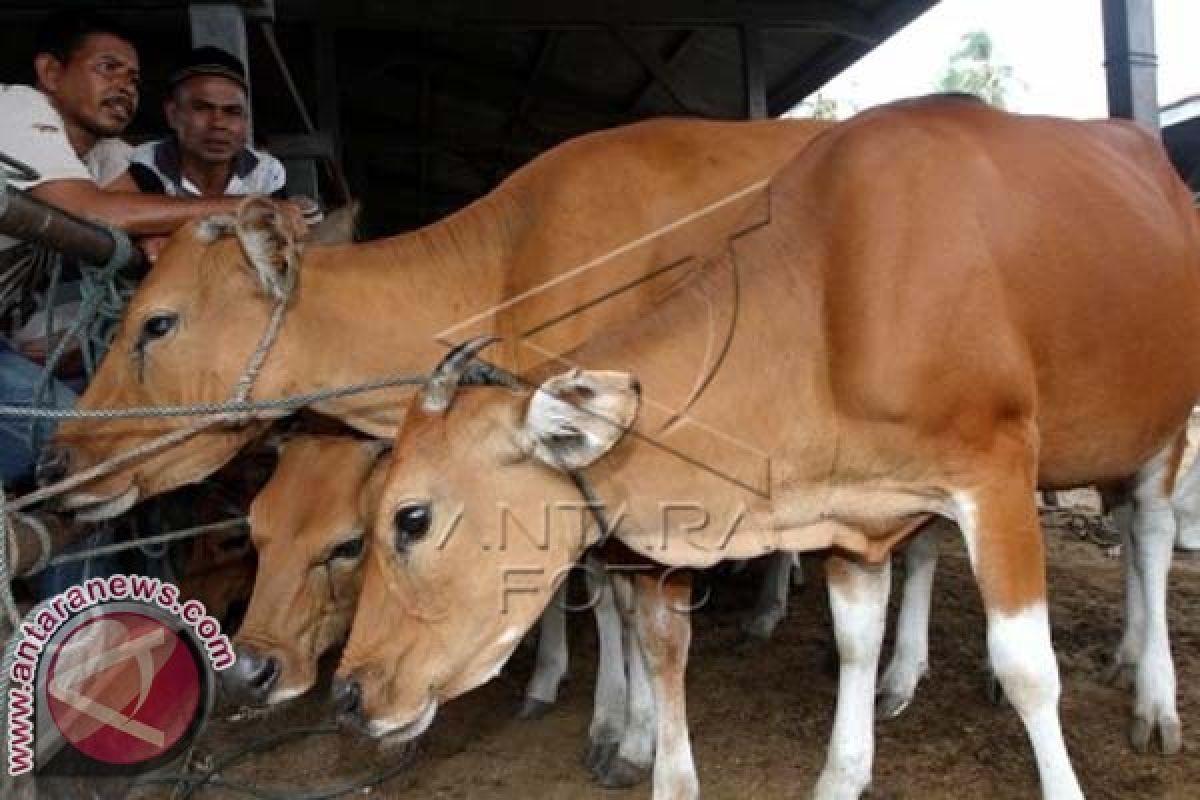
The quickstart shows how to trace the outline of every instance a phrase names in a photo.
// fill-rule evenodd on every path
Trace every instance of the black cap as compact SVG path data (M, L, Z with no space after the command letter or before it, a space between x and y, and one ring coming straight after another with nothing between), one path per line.
M211 45L192 50L168 79L168 89L172 90L184 81L197 76L217 76L226 78L239 84L244 90L248 90L245 66L238 58L223 49Z

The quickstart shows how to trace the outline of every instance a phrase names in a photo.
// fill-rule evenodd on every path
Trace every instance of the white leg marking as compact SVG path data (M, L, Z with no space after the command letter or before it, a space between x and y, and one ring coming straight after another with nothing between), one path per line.
M1137 663L1134 717L1132 736L1134 746L1140 750L1148 749L1156 729L1161 733L1163 751L1171 755L1181 747L1181 727L1176 707L1176 678L1170 648L1166 605L1167 581L1176 534L1174 513L1170 508L1139 509L1134 514L1134 557L1137 573L1141 576L1142 604L1144 611L1144 638L1142 650Z
M1057 664L1051 642L1047 611L1045 603L1039 603L1014 614L988 612L988 646L993 670L1007 697L1021 717L1034 750L1042 786L1043 797L1047 800L1074 800L1083 796L1067 754L1057 708L1061 689Z
M857 800L870 783L874 747L873 732L876 675L886 620L886 610L890 587L890 561L878 568L871 569L848 564L852 577L844 582L830 582L829 595L841 665L835 722L829 752L814 793L815 800Z
M884 673L878 693L877 716L881 719L895 718L908 707L912 700L919 682L928 670L928 644L933 582L937 564L939 524L935 522L910 542L905 553L906 567L902 603L898 618L896 642L891 660Z
M1160 734L1162 751L1167 754L1177 753L1182 745L1182 731L1176 707L1176 680L1170 648L1166 605L1168 576L1177 535L1176 518L1169 494L1163 491L1172 448L1168 447L1148 463L1138 474L1134 490L1133 541L1133 565L1141 584L1141 599L1144 616L1144 639L1137 665L1134 716L1131 738L1136 750L1145 751L1150 747L1156 731Z

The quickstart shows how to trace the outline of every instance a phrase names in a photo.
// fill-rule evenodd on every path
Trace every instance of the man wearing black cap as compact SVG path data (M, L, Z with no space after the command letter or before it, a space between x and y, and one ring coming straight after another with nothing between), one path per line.
M164 112L173 134L165 139L145 144L135 149L131 157L130 176L142 191L187 197L258 194L282 197L286 176L284 167L276 158L246 146L249 117L245 68L236 57L217 47L203 47L194 50L169 78Z

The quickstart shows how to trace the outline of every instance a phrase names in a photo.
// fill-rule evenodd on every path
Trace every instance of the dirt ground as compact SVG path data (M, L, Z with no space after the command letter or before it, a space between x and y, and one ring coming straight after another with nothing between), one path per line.
M749 575L720 578L711 607L696 615L688 678L689 718L703 796L718 800L807 797L822 764L834 708L836 681L829 665L829 611L817 569L811 568L809 585L793 591L791 612L772 640L747 650L737 647L739 624L753 600L757 582ZM1126 737L1131 701L1128 692L1103 684L1101 675L1120 632L1121 575L1119 561L1101 545L1061 526L1048 532L1052 622L1063 678L1062 718L1075 766L1089 798L1200 798L1200 767L1195 744L1200 722L1200 558L1178 557L1172 574L1170 613L1179 689L1179 709L1190 746L1173 758L1134 753ZM983 615L961 541L944 539L936 587L931 642L931 671L909 710L898 720L879 724L872 798L1030 798L1039 793L1032 754L1015 712L985 699ZM581 763L590 712L595 660L595 633L589 616L579 613L571 618L572 666L560 703L541 721L517 721L514 716L532 660L526 647L492 683L446 706L408 766L381 785L348 796L389 798L602 799L650 797L648 784L625 793L595 788ZM380 752L374 744L336 734L289 741L222 771L222 777L285 797L319 790L398 762L399 754ZM200 760L234 751L273 733L329 722L325 688L265 717L220 712L196 748ZM196 795L211 800L244 796L208 787ZM133 797L167 796L168 792L139 789Z

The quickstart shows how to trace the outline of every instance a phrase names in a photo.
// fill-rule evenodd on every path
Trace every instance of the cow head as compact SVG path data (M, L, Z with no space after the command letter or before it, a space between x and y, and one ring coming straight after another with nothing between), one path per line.
M296 282L302 256L298 230L272 201L254 197L243 202L236 215L207 218L175 233L133 298L107 354L78 406L84 409L185 404L227 400L263 334L273 308ZM138 500L205 477L226 462L263 428L260 423L212 429L179 446L136 462L87 485L65 498L64 505L94 519L118 515ZM157 418L114 421L71 420L60 427L51 450L52 478L77 472L193 421Z
M552 379L532 393L501 387L472 388L454 396L459 374L480 343L476 341L453 352L431 377L424 394L414 398L396 442L367 553L360 603L334 686L334 698L342 720L373 735L404 741L418 736L430 725L440 704L493 678L547 604L557 583L583 551L591 521L568 471L584 469L614 446L634 419L639 402L637 383L626 373L572 371Z
M318 657L346 638L359 592L364 539L374 512L384 471L376 468L383 443L331 436L302 436L283 442L276 471L250 507L251 535L258 554L258 570L248 610L235 640L237 663L221 675L225 686L235 697L257 704L275 704L307 692L316 681Z

